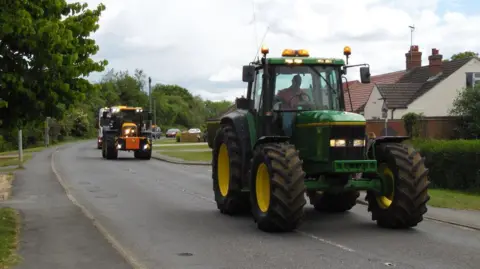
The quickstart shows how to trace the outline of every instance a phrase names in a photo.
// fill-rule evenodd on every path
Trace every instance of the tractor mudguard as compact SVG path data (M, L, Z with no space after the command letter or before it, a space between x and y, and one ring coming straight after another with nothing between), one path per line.
M242 178L242 187L248 186L248 176L247 178L250 162L250 158L252 155L252 150L251 139L255 139L255 137L251 138L250 136L251 132L251 128L255 128L255 126L249 126L248 118L248 110L243 110L238 109L227 114L222 117L218 126L218 129L213 130L216 137L217 132L223 124L227 124L232 125L239 140L239 144L241 148L242 168L242 175L244 175ZM209 130L209 136L211 131Z
M263 136L259 138L255 144L254 149L256 149L259 145L267 143L280 143L288 141L291 138L288 136Z
M386 143L400 143L406 140L410 139L410 137L408 136L385 136L377 137L373 134L371 134L370 136L369 134L369 139L367 140L366 147L367 148L366 155L367 156L371 159L375 158L374 157L371 153L373 152L372 149L375 145L375 144Z
M239 138L242 149L242 156L243 160L247 160L252 148L251 143L250 128L255 128L255 126L249 126L247 116L248 111L244 110L236 110L231 112L226 115L220 120L220 124L231 124L234 128Z

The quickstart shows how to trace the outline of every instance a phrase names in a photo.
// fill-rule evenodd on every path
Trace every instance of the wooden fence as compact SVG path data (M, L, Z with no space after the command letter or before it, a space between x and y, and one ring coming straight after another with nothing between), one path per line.
M431 117L422 119L420 122L420 137L424 138L445 139L450 139L455 137L455 128L457 127L457 123L458 119L454 117ZM387 127L387 135L408 135L405 129L403 120L388 120ZM372 132L379 136L385 135L385 120L367 120L367 133Z

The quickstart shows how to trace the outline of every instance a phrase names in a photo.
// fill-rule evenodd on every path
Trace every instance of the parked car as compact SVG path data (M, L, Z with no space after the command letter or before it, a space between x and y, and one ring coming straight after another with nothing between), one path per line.
M171 128L173 129L168 129L165 135L165 136L170 138L171 137L176 137L176 134L180 132L180 130L175 128Z
M193 134L197 133L201 133L201 130L197 128L192 128L188 130L188 133L192 133Z

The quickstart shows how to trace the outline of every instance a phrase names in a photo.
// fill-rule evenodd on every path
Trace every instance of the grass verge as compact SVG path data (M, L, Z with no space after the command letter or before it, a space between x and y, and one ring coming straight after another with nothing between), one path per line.
M175 138L161 138L163 139L158 139L153 142L155 144L169 144L176 143L176 142Z
M187 161L202 161L207 162L211 161L212 155L213 154L209 151L197 151L199 152L191 151L157 151L157 153L167 156L176 158L181 159Z
M18 263L20 259L16 252L19 233L19 218L17 213L14 209L8 208L0 208L0 269L8 268Z
M431 206L443 208L461 209L468 210L480 210L480 193L469 193L458 191L447 190L441 189L429 189L429 193L431 197L430 201L427 203Z
M210 149L207 144L195 145L186 145L177 144L173 145L160 145L155 147L159 150L172 150L170 151L177 150L191 150L189 149L196 150L210 150Z
M16 157L8 158L0 158L0 167L14 166L19 164L18 157L19 156L14 156ZM23 158L23 163L24 163L32 158L32 153L24 153Z

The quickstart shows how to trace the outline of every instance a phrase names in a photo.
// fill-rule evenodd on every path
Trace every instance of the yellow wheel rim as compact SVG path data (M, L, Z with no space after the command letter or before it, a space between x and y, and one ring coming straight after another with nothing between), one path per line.
M270 203L270 177L267 166L263 163L262 162L257 169L255 186L256 192L257 204L260 210L264 213L268 211Z
M376 198L378 204L382 209L386 209L390 207L393 201L394 197L394 191L392 191L392 193L388 196L380 196ZM387 180L391 180L393 184L394 182L394 175L392 171L387 167L385 166L381 172L382 176Z
M221 144L218 155L217 166L218 183L220 191L223 197L227 196L229 190L230 172L229 161L229 157L227 148L225 144Z

